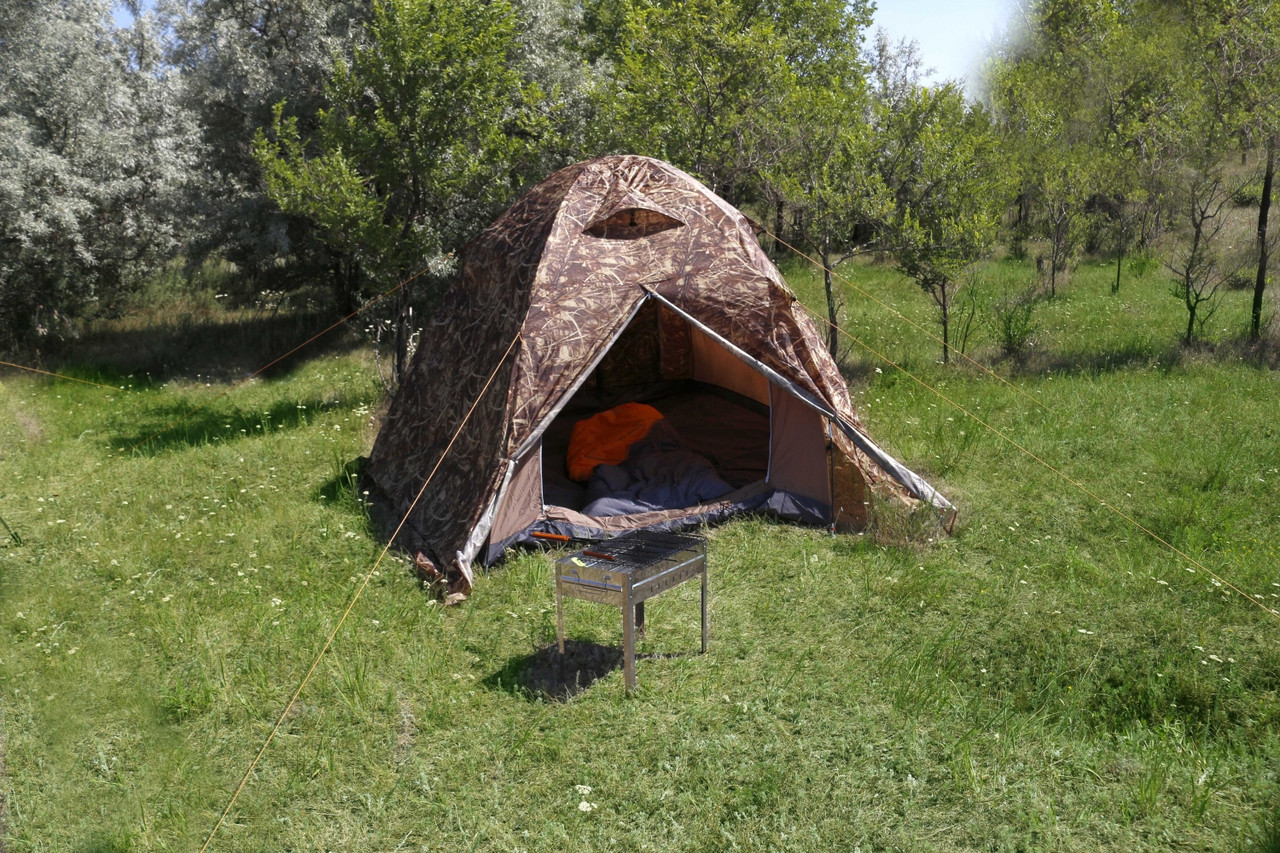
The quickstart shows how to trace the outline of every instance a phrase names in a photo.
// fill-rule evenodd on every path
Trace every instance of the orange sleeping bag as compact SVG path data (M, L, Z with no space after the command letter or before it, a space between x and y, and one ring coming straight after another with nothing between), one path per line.
M626 460L631 445L645 437L654 423L664 417L659 411L648 405L633 402L623 404L578 422L573 427L568 448L567 461L569 477L576 481L587 481L598 464L616 465Z

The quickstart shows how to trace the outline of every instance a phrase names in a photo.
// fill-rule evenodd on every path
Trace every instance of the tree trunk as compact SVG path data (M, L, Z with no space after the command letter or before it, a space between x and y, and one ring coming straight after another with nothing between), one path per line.
M1261 336L1261 319L1269 256L1267 241L1268 219L1272 193L1276 145L1274 138L1268 146L1267 157L1260 203L1257 229L1258 251L1258 264L1253 297L1251 316L1250 339L1256 342Z
M824 239L821 255L821 261L823 268L825 296L827 304L829 326L827 332L827 340L829 353L833 359L837 358L839 341L838 336L838 317L833 286L829 247L829 239Z
M950 297L949 282L944 282L940 287L940 299L938 303L941 311L942 339L942 361L944 365L949 365L949 353L950 349L949 336L949 327Z
M396 308L396 314L394 328L394 360L393 371L397 387L401 386L407 378L409 368L408 361L410 307L408 297L408 286L403 286L397 291Z
M1110 292L1114 295L1119 293L1121 285L1122 264L1127 246L1126 231L1123 218L1121 218L1118 228L1117 237L1117 252L1115 280ZM1123 217L1123 212L1119 215Z
M784 222L784 201L780 198L776 201L775 210L773 238L773 258L776 263L781 256L781 248L779 241L783 234Z
M1191 272L1189 271L1184 274L1183 291L1184 304L1188 311L1188 322L1184 338L1184 345L1190 348L1194 339L1195 318L1198 306L1198 301L1195 297ZM1196 233L1195 246L1199 244L1199 234Z

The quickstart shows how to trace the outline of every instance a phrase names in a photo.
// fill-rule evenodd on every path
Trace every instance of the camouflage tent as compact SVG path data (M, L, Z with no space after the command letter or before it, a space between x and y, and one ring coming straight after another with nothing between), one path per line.
M457 591L469 589L476 560L492 564L507 547L542 532L597 539L642 526L671 529L755 510L794 520L856 528L867 524L872 500L924 501L951 515L955 510L934 489L875 445L862 429L843 380L813 324L760 248L749 220L690 176L664 162L618 154L564 168L530 191L466 248L462 271L422 335L416 359L390 407L370 457L367 473L396 519L405 519L399 542L435 563ZM621 403L641 400L660 410L688 450L710 463L730 491L712 500L606 515L584 514L592 486L568 480L564 460L574 422Z

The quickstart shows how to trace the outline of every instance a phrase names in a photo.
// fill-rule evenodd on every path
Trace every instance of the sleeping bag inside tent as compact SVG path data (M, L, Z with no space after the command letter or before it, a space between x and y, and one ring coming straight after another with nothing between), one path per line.
M651 158L616 154L564 168L533 189L466 247L459 276L423 331L411 370L391 403L365 469L402 546L431 560L458 592L470 588L475 563L492 564L513 544L537 541L536 533L597 540L638 528L670 530L756 511L799 522L861 528L874 501L927 502L951 519L955 510L941 494L870 441L852 407L848 390L815 327L761 249L747 218L690 176Z

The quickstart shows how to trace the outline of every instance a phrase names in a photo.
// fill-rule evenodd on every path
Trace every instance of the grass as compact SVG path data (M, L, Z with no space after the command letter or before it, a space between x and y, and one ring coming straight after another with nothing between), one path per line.
M1111 266L1081 268L1055 300L1036 303L1037 344L1025 360L1002 359L995 335L981 326L968 350L1044 408L970 365L939 366L937 342L850 288L842 315L850 331L912 374L877 361L852 342L843 362L870 433L951 495L962 515L954 537L902 546L749 519L710 530L712 648L699 656L696 583L651 600L636 697L624 698L616 668L563 702L536 693L529 677L556 636L550 555L524 552L479 579L473 599L457 609L438 606L398 555L384 561L210 847L214 850L1280 850L1280 623L1067 483L1075 480L1269 607L1280 607L1280 455L1277 375L1232 343L1247 315L1247 294L1226 293L1211 346L1180 350L1181 308L1155 272L1110 295ZM369 449L381 389L366 351L339 347L232 390L218 364L189 361L149 377L103 354L137 351L120 345L81 363L73 373L116 389L9 374L0 383L0 515L20 536L0 544L0 673L5 851L198 850L381 546L367 527L350 463ZM841 271L929 330L931 302L888 268L868 264ZM617 614L590 603L566 602L569 635L581 649L618 643ZM984 267L973 286L981 306L1029 280L1029 267L1004 260ZM807 304L819 307L821 280L798 268L789 276ZM982 418L990 430L951 408L913 375ZM1061 476L1014 448L1001 433L1057 468Z

